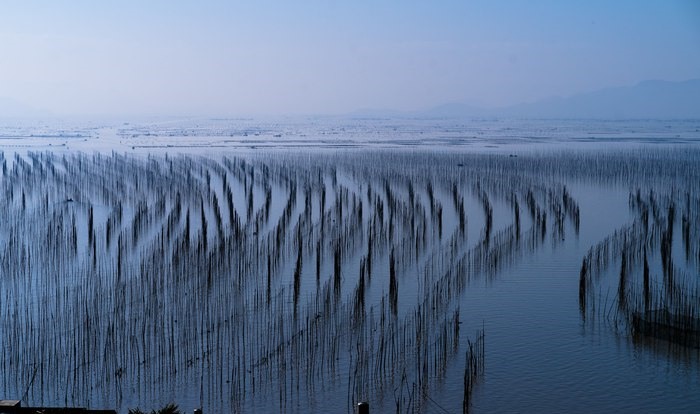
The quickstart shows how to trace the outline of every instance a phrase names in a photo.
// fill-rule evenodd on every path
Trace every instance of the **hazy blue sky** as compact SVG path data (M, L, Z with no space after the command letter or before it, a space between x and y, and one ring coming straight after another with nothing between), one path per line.
M0 95L60 114L90 113L135 114L261 114L340 113L360 108L420 109L447 102L463 102L488 106L498 106L616 86L628 86L647 79L682 80L700 77L700 0L621 1L381 1L145 1L6 1L0 2Z

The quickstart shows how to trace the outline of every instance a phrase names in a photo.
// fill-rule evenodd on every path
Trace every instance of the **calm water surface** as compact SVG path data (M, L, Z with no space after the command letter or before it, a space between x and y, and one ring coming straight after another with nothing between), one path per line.
M699 261L682 256L682 215L694 223L689 233L696 246L700 236L692 206L700 205L697 184L681 178L698 176L698 122L480 122L464 123L319 120L311 124L217 120L197 130L189 122L115 127L101 124L62 129L49 139L66 141L59 149L31 136L32 126L5 126L1 205L9 217L0 225L3 353L0 386L5 398L22 398L24 405L33 404L152 409L174 401L186 412L197 406L208 412L349 412L357 400L370 400L373 412L394 412L399 401L404 411L461 413L466 345L482 329L485 336L485 368L471 393L471 413L537 412L700 412L700 351L660 342L635 340L615 317L583 318L579 304L579 278L583 257L599 242L639 218L630 206L630 193L655 191L663 211L665 194L677 201L673 258L692 277L699 276ZM446 355L446 367L430 371L424 391L416 391L416 343L389 361L405 367L381 379L362 374L361 352L376 355L377 347L362 346L381 336L382 314L417 338L416 322L410 319L420 305L425 319L436 318L421 338L431 362L437 353L442 324L459 310L458 347ZM620 260L616 258L595 278L593 292L599 306L614 309ZM465 287L452 286L443 308L426 309L423 299L452 270ZM497 261L492 270L459 270L458 262L487 243L483 257ZM580 211L578 231L571 216L564 214L561 233L555 233L555 210L562 207L563 186ZM545 238L537 238L526 200L529 190L547 218ZM391 311L390 254L395 251L397 307ZM516 240L513 196L518 200L521 229ZM371 233L373 242L371 274L364 273ZM651 252L652 273L660 279L659 255ZM460 232L458 201L462 201L466 227ZM363 307L357 307L360 280L364 280ZM486 202L492 212L490 234L487 230ZM495 253L500 239L510 247ZM690 165L679 173L670 166ZM226 187L235 205L230 211ZM356 384L376 378L364 388ZM90 213L96 242L90 234ZM86 151L98 147L102 156Z

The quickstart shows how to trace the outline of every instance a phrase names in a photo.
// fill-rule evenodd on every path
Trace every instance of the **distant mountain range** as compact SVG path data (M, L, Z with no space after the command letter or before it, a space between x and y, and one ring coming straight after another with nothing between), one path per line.
M358 111L349 115L353 117L399 117L422 118L455 118L476 117L590 119L684 119L691 118L700 119L700 78L681 82L675 82L654 80L642 82L634 86L610 88L588 93L579 94L568 97L559 97L494 109L487 109L460 103L451 103L420 111L408 112L373 110Z
M700 78L679 82L652 80L642 82L634 86L609 88L567 97L556 97L533 102L498 108L486 108L460 103L450 103L419 111L374 110L372 109L356 111L346 115L353 119L372 118L418 118L437 119L487 117L491 118L598 119L700 119ZM10 98L0 97L0 118L52 116L50 112L30 106Z
M50 115L49 111L38 109L8 97L0 97L0 118L17 118L38 117Z

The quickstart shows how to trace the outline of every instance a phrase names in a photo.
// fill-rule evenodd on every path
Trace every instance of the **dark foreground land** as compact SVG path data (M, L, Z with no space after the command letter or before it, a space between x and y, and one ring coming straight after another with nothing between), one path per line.
M20 401L16 400L0 400L0 414L116 414L116 411L112 410L90 410L85 408L71 407L22 407Z

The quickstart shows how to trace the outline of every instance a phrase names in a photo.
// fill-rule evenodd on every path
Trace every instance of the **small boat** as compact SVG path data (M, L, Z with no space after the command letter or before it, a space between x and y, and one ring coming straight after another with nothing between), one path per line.
M659 309L643 312L634 312L632 315L632 323L633 333L639 335L650 336L691 347L700 347L700 319L690 316L672 312L665 309Z

